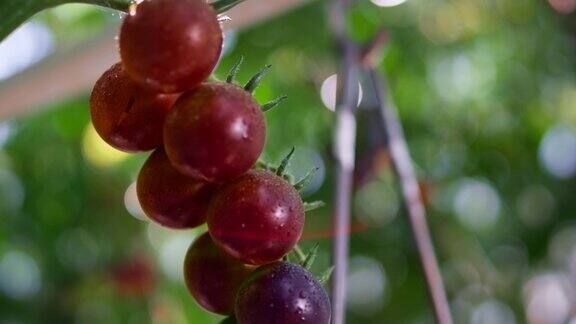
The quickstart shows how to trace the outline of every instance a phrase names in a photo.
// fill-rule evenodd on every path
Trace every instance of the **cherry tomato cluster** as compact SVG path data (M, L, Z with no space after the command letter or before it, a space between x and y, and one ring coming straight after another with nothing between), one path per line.
M137 181L137 193L141 206L150 219L163 226L176 229L188 229L207 223L208 232L202 235L191 245L186 256L184 272L187 286L198 303L209 311L225 315L234 315L239 323L328 323L330 318L330 304L321 283L308 271L315 252L303 256L300 250L301 265L288 262L288 254L295 249L303 230L306 205L299 196L299 190L307 184L314 172L295 185L284 172L293 149L278 167L269 167L257 161L265 145L266 127L263 112L275 106L286 97L261 105L251 95L270 66L261 70L242 87L233 83L242 60L234 65L225 82L207 80L214 69L221 53L223 38L216 2L209 4L204 0L145 0L131 8L121 27L119 41L121 60L102 75L94 87L90 102L93 125L101 137L112 146L127 152L154 151L142 167Z

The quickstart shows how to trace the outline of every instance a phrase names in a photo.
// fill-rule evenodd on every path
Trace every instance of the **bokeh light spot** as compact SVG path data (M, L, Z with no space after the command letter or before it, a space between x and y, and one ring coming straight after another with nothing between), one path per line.
M549 3L552 8L557 11L563 14L568 14L572 12L576 9L576 0L548 0Z
M549 129L544 136L540 144L539 151L539 158L541 163L546 170L555 177L564 179L572 177L576 172L576 132L568 126L563 124L559 124Z
M195 235L186 233L180 233L171 236L171 237L163 243L159 251L159 258L161 267L166 276L170 279L176 282L183 282L184 278L183 271L184 261L187 250L195 238Z
M476 179L469 178L460 181L457 185L453 205L454 211L460 221L466 226L474 230L484 230L493 226L498 221L501 205L501 201L499 196L495 189L487 182Z
M142 221L147 221L149 220L142 208L139 202L137 195L137 182L133 182L127 189L124 196L124 200L125 206L129 214L135 218Z
M337 97L338 77L335 73L323 81L320 92L322 100L326 108L332 111L335 111ZM362 102L363 94L363 90L359 82L358 87L358 106Z
M510 307L496 300L489 300L483 302L477 307L473 310L470 323L473 324L515 324L516 322L515 316L513 312Z
M406 0L371 0L371 2L378 6L383 7L392 7L400 5L406 2Z
M351 259L348 276L348 291L347 304L348 308L361 314L374 313L381 309L385 304L384 300L388 283L386 275L380 263L371 258L362 256L356 256Z
M84 132L82 147L85 158L92 164L99 167L108 167L113 166L123 161L130 156L128 153L122 152L114 148L102 140L91 123L89 123Z
M0 290L6 295L15 299L24 299L34 295L41 289L41 273L36 261L29 255L23 252L15 250L12 250L5 253L0 260Z
M528 281L524 286L524 299L526 310L526 316L529 323L540 323L544 324L563 323L567 320L570 314L571 304L569 295L566 290L569 285L568 281L563 275L556 273L550 273L537 276Z
M45 57L53 51L54 43L51 32L44 24L34 21L25 24L20 27L0 43L0 80L5 79L25 69Z

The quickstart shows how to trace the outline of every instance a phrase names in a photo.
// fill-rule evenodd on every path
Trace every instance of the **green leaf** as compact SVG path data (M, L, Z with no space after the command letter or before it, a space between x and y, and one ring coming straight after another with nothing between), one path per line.
M35 14L45 9L51 8L62 4L71 3L85 3L109 8L121 11L127 11L134 0L0 0L0 41L4 40L7 36ZM230 9L245 0L217 0L211 4L218 13L222 13Z
M35 14L43 10L67 3L84 3L91 4L123 11L126 11L132 2L129 0L47 0L0 0L0 41L4 40L7 36Z

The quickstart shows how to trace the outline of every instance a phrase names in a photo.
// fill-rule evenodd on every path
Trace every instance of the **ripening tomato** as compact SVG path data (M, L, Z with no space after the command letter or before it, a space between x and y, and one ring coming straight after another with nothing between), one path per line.
M122 24L119 37L119 44L122 61L129 76L140 84L153 90L168 93L182 92L198 85L208 77L214 68L219 58L222 48L223 37L221 27L214 9L204 0L145 0L136 6L134 10L127 15Z
M162 144L163 128L167 114L179 95L168 95L151 92L140 87L127 76L121 64L117 63L104 73L96 83L93 89L90 101L91 114L92 122L96 130L103 140L114 147L123 151L131 152L146 151L156 148Z
M264 323L287 324L329 324L331 315L331 306L327 295L323 287L313 275L301 266L285 262L276 262L258 268L243 284L238 293L235 307L238 324L259 324Z
M253 270L253 267L245 264L221 251L213 242L209 234L205 233L198 238L189 248L185 259L184 270L185 279L188 289L199 304L206 309L212 312L224 315L230 315L234 313L234 304L237 292L241 284Z
M304 224L304 210L302 201L298 192L286 180L269 171L252 170L219 188L215 194L210 204L208 214L208 225L210 234L214 240L224 251L246 263L260 265L278 260L291 251L301 237Z
M140 171L137 184L137 192L139 201L144 212L153 220L161 225L172 228L193 228L205 223L208 204L214 190L213 185L184 176L173 168L162 149L157 149L147 160Z
M264 117L259 105L250 93L238 86L233 84L214 82L208 82L182 95L171 110L167 118L164 130L164 142L167 155L175 167L181 172L189 176L212 182L221 182L228 181L248 171L256 162L264 147L266 131Z

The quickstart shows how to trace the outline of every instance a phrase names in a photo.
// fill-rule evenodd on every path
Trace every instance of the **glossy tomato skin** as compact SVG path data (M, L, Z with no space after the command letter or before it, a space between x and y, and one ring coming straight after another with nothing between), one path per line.
M122 61L130 77L142 85L153 90L168 93L183 92L199 84L209 76L218 61L222 47L223 37L221 28L217 18L217 14L205 0L146 0L136 6L135 10L126 16L121 27L119 39L119 44Z
M212 312L224 315L232 315L234 312L234 304L237 293L242 283L255 268L245 264L221 251L213 242L212 239L208 233L204 233L189 248L185 259L184 268L184 274L187 287L197 302L206 309Z
M91 94L90 105L92 122L97 132L108 144L123 151L130 152L147 151L162 145L163 126L168 112L178 97L177 95L169 95L150 92L140 87L127 76L121 64L117 63L104 73L96 83Z
M139 174L137 184L137 195L142 208L149 218L163 226L171 228L180 229L197 227L205 222L208 203L214 191L213 185L184 176L174 169L162 149L157 149L148 159L143 166Z
M266 131L264 117L260 107L251 94L240 87L232 84L215 82L209 82L183 94L176 103L167 118L164 130L164 142L166 151L170 160L179 171L192 177L211 182L223 182L234 178L248 171L255 163L262 151L265 143Z
M257 324L264 323L287 324L326 324L330 323L331 309L328 297L323 287L310 272L298 265L285 262L276 262L258 268L243 284L238 294L236 302L236 316L239 324Z
M224 251L248 264L260 265L278 260L291 251L302 235L304 223L304 213L303 204L298 192L284 179L268 171L252 170L218 189L210 204L208 215L208 225L210 234L214 240Z

